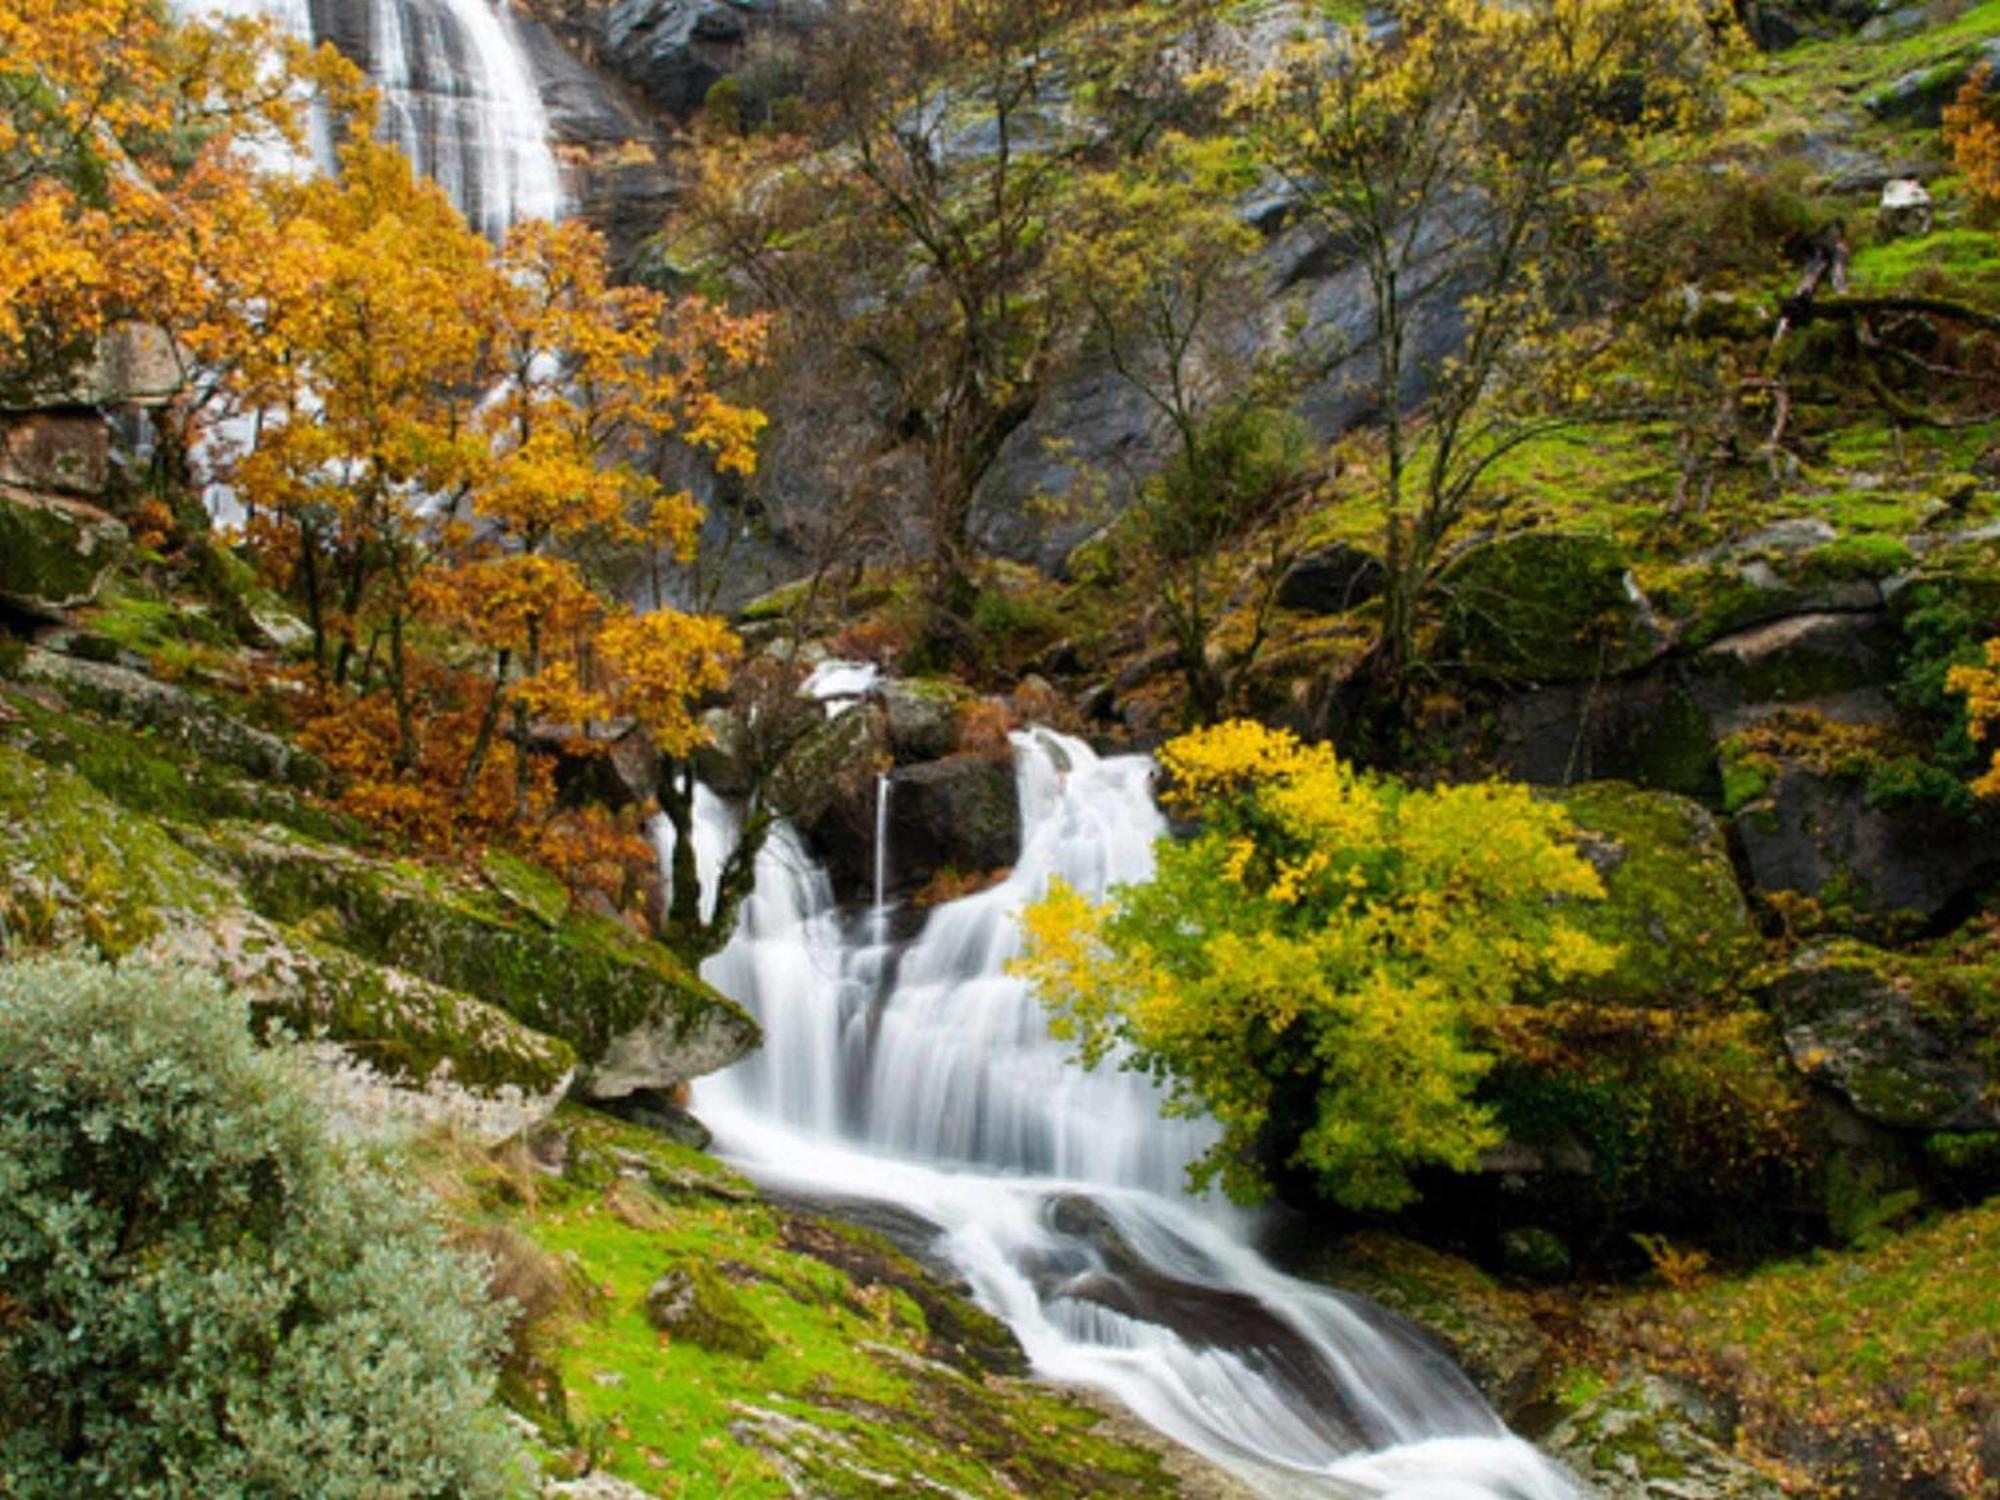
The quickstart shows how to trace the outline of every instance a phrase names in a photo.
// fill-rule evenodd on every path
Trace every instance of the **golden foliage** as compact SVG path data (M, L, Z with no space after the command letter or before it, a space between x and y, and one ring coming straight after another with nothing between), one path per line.
M2000 206L2000 98L1989 91L1993 73L1991 64L1980 64L1967 79L1953 102L1945 108L1943 120L1944 138L1952 150L1955 165L1973 196L1989 206Z
M1971 731L1978 738L1992 737L2000 728L2000 637L1985 644L1986 662L1982 665L1967 665L1952 668L1947 680L1948 689L1966 696L1966 709ZM2000 797L2000 749L1996 749L1992 763L1973 784L1974 794L1984 797Z
M1173 807L1203 822L1194 840L1159 844L1157 878L1095 903L1060 882L1023 917L1029 945L1017 969L1036 985L1060 1035L1092 1065L1117 1054L1167 1084L1169 1111L1214 1116L1223 1137L1197 1168L1241 1196L1257 1196L1266 1184L1256 1151L1275 1132L1283 1162L1316 1173L1331 1196L1353 1206L1395 1208L1414 1196L1408 1169L1426 1161L1464 1169L1497 1138L1489 1114L1470 1097L1493 1058L1478 1045L1478 1028L1524 986L1602 973L1614 954L1565 920L1560 898L1602 898L1598 874L1577 852L1559 810L1520 787L1494 783L1419 791L1354 771L1324 745L1304 745L1288 734L1237 720L1180 737L1161 750ZM1287 1102L1302 1084L1313 1102L1302 1111Z

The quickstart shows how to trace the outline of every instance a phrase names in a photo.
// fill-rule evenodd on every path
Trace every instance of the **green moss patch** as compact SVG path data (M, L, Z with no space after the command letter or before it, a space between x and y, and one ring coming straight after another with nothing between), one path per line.
M574 1292L543 1340L567 1416L545 1424L559 1464L588 1460L650 1494L873 1496L909 1489L979 1496L1152 1496L1178 1493L1155 1451L1117 1435L1092 1406L993 1369L942 1328L977 1325L984 1317L879 1239L829 1219L762 1203L725 1168L641 1130L566 1105L531 1145L541 1159L563 1161L559 1177L535 1172L527 1183L495 1168L474 1175L484 1219L513 1227L552 1257ZM705 1289L744 1340L665 1335L647 1315L648 1293L672 1272Z
M311 925L331 941L369 959L480 997L541 1032L564 1039L586 1063L603 1058L615 1039L641 1028L663 1028L676 1036L693 1036L718 1026L735 1036L737 1056L756 1044L758 1029L745 1013L694 975L660 945L641 938L615 921L578 912L553 925L490 890L452 879L436 869L377 861L270 826L218 824L201 831L199 848L237 873L255 909L276 922Z

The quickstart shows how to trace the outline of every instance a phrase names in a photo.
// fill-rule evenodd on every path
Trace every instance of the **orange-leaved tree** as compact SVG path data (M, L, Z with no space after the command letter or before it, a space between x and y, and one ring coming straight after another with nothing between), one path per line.
M1982 64L1969 75L1953 103L1945 108L1943 117L1944 137L1953 150L1955 164L1975 199L1988 208L2000 207L2000 93L1994 90L1994 72L1990 64Z
M311 96L351 98L359 76L328 47L315 54L250 19L180 20L153 0L0 0L0 245L0 386L25 400L58 396L108 324L139 318L180 335L188 324L213 318L213 283L187 274L189 243L212 238L204 228L216 212L226 213L274 152L302 150Z

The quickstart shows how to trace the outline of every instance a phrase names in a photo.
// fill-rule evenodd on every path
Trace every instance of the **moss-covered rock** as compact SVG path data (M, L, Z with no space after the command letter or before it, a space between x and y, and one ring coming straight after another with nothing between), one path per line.
M1448 619L1444 654L1475 675L1534 681L1586 680L1630 670L1658 657L1669 642L1632 579L1623 548L1607 536L1556 532L1525 532L1486 543L1465 554L1443 577Z
M752 1360L762 1359L773 1347L770 1336L727 1283L709 1265L690 1259L667 1270L646 1290L645 1311L649 1323L669 1337L689 1341L710 1352Z
M116 805L80 776L35 760L15 747L0 746L0 921L7 943L82 943L111 955L135 954L212 971L247 994L259 1019L319 1044L318 1059L344 1118L452 1119L475 1135L498 1140L547 1113L568 1083L575 1062L570 1048L463 993L377 965L250 911L233 876L201 859L157 820Z
M86 943L113 957L131 951L170 928L196 926L240 904L233 882L178 845L160 824L117 807L79 775L38 761L16 747L0 745L0 904L9 942Z
M1713 1408L1688 1389L1655 1375L1632 1375L1590 1392L1544 1440L1545 1448L1579 1475L1606 1500L1781 1500L1781 1488L1732 1452L1733 1433Z
M88 504L35 494L0 483L0 602L30 614L56 618L93 600L126 549L127 533L122 523Z
M929 760L949 755L956 746L958 709L973 698L971 691L956 683L942 678L892 679L881 686L880 695L886 713L888 737L896 761L900 764Z
M1817 945L1802 951L1770 986L1769 1002L1783 1025L1786 1047L1801 1073L1845 1098L1858 1114L1885 1126L1924 1131L1984 1131L2000 1125L2000 963L1967 967L1929 956L1893 955L1854 941Z
M1730 987L1752 955L1754 934L1720 828L1706 809L1686 798L1611 781L1572 788L1563 794L1563 807L1583 835L1583 848L1605 882L1606 900L1579 904L1571 916L1576 925L1620 950L1612 971L1589 982L1591 998L1622 1005L1673 1006L1695 1004Z
M209 819L232 818L279 823L321 840L366 842L368 830L297 788L260 780L161 735L52 704L47 695L0 691L0 735L38 760L74 771L119 806L172 823L193 824Z
M45 684L61 694L71 705L152 733L204 758L260 779L309 787L324 783L325 767L278 735L249 724L194 693L120 665L31 650L19 674L24 681Z
M587 1090L608 1097L640 1088L667 1088L735 1061L756 1045L760 1033L746 1013L705 984L661 947L611 920L579 912L552 924L510 899L428 868L379 861L272 826L224 823L187 835L197 849L237 873L253 907L276 922L306 925L364 958L467 992L574 1048L584 1067Z

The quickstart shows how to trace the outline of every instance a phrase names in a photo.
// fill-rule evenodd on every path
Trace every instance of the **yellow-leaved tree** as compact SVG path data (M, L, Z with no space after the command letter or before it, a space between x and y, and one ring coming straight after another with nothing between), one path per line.
M1482 497L1494 465L1525 441L1610 404L1594 391L1613 343L1599 320L1603 229L1606 205L1630 189L1635 162L1713 106L1728 9L1712 0L1434 0L1397 9L1393 27L1356 24L1294 44L1272 69L1236 89L1236 115L1254 156L1288 183L1303 215L1353 251L1365 273L1370 330L1361 339L1308 339L1300 359L1351 366L1372 398L1380 440L1364 468L1382 513L1385 580L1382 636L1372 665L1383 680L1396 683L1416 650L1420 606L1436 582L1451 540Z
M1472 1091L1493 1060L1481 1045L1484 1023L1527 988L1603 973L1615 953L1565 919L1566 902L1603 897L1599 875L1577 849L1560 810L1520 786L1491 782L1420 790L1343 765L1332 750L1247 721L1231 721L1176 738L1160 751L1170 808L1201 823L1197 837L1160 841L1156 877L1094 901L1059 883L1023 917L1030 943L1017 969L1035 985L1057 1032L1092 1066L1114 1059L1164 1083L1170 1113L1213 1116L1222 1134L1194 1171L1244 1199L1265 1194L1272 1164L1309 1172L1327 1196L1354 1208L1394 1209L1412 1200L1411 1168L1430 1163L1463 1170L1499 1137Z
M2000 637L1985 643L1985 663L1953 667L1947 679L1949 690L1965 695L1968 727L1975 740L1992 740L2000 731ZM1984 773L1972 783L1972 792L1981 797L2000 798L2000 748L1996 748L1992 762Z

